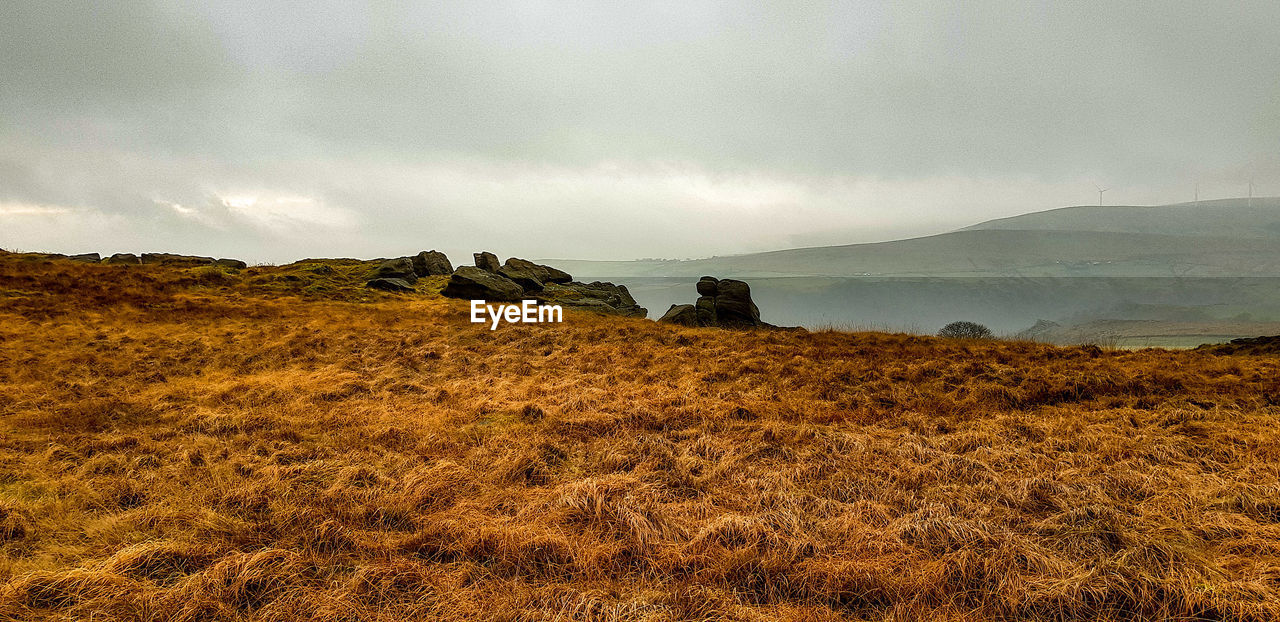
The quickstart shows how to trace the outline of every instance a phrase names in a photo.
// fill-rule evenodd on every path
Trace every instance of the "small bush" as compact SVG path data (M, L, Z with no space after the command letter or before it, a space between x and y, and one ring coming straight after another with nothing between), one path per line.
M958 321L949 323L938 332L938 336L946 338L975 339L989 339L993 337L991 330L984 325L978 323L967 321Z
M200 283L206 285L226 285L235 281L235 276L220 266L208 265L210 266L198 266L191 271Z

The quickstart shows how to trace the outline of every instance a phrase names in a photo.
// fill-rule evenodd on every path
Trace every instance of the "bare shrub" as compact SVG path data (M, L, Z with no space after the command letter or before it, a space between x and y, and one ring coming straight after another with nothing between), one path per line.
M993 337L991 330L984 325L969 321L957 321L947 324L937 333L938 337L964 339L989 339Z

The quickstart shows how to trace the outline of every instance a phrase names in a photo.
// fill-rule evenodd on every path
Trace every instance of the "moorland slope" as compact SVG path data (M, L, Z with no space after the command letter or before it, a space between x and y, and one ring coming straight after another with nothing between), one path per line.
M1280 277L1280 198L1256 198L1251 205L1244 199L1205 201L1201 205L1070 207L985 222L944 234L884 242L803 248L679 261L606 261L548 260L574 273L603 277L679 276L694 277L706 274L740 277L1101 277Z
M1246 239L1269 239L1280 243L1280 197L1258 197L1253 199L1237 198L1153 206L1072 206L987 221L963 228L965 230L1025 230L1080 231Z
M467 322L466 302L441 298L431 286L407 296L362 290L358 263L328 262L235 269L88 265L0 254L0 619L246 620L867 620L1113 620L1158 619L1274 620L1280 617L1280 358L1160 351L1119 352L1000 341L971 342L875 333L744 331L678 327L570 310L563 324L504 326L494 332Z

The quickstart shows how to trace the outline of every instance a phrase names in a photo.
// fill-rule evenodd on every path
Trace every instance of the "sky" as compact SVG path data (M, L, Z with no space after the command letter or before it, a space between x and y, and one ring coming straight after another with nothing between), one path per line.
M1100 186L1107 204L1164 204L1236 195L1280 195L1280 3L1269 1L877 2L535 2L165 1L95 2L0 0L0 248L58 252L184 252L274 263L323 256L388 257L441 248L458 263L483 248L505 257L609 259L702 257L791 247L876 241L943 232L983 220L1070 205L1096 204Z

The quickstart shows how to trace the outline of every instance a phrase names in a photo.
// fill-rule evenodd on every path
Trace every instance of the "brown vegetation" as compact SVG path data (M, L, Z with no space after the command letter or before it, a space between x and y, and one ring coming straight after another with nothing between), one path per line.
M563 325L506 325L494 331L467 322L466 303L425 292L403 296L359 290L354 262L235 270L86 265L0 255L0 619L275 620L767 620L921 619L962 620L1280 619L1280 358L1163 351L1117 352L1016 342L957 341L877 333L727 332L570 312Z

